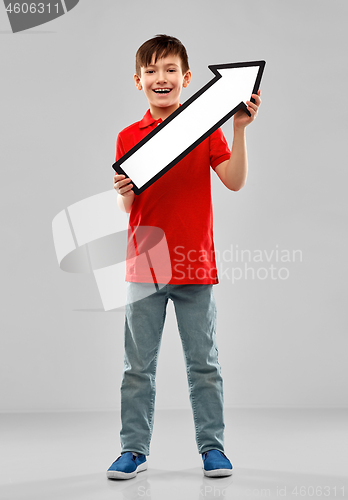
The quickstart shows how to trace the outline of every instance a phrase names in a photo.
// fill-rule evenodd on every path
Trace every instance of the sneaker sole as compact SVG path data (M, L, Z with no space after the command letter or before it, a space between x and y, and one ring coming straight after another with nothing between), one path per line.
M113 479L130 479L136 476L138 472L141 472L147 470L148 466L147 462L143 462L145 463L139 465L136 470L130 473L127 473L119 471L107 471L107 477Z
M232 475L233 469L216 469L208 471L203 468L204 474L205 476L210 477L217 477L228 476Z

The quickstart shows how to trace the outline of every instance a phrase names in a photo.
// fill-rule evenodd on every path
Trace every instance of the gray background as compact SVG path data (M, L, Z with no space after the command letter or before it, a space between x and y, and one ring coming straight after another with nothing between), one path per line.
M215 244L220 253L234 245L251 251L302 250L302 262L248 263L256 270L271 265L288 268L289 279L242 279L233 283L224 277L214 289L218 307L218 345L225 387L225 407L347 407L347 273L346 124L346 22L348 10L347 1L225 1L128 2L83 0L65 16L27 32L12 34L4 8L0 8L1 94L1 133L2 299L0 369L0 411L102 410L118 409L123 360L123 311L104 312L93 275L69 274L58 269L50 225L56 214L71 204L112 188L115 142L118 131L141 118L147 109L147 101L133 84L134 54L142 42L160 32L179 37L187 48L193 79L182 95L183 102L212 78L208 64L265 59L267 63L261 87L263 103L257 120L247 128L249 173L247 185L236 194L227 190L212 171ZM159 360L156 408L189 408L186 373L173 307L170 301ZM222 127L231 146L232 121ZM240 263L224 263L224 267L239 267Z

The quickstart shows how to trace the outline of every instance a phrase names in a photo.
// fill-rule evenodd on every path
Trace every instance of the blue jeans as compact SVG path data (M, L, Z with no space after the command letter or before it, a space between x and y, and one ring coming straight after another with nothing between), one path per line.
M128 282L125 324L125 348L123 377L121 387L121 421L122 425L120 434L122 453L130 451L148 455L153 428L156 387L155 379L158 355L165 320L167 303L169 298L173 301L186 364L190 400L192 408L196 435L196 441L199 453L214 449L224 452L223 382L221 375L221 368L218 361L218 350L216 340L216 308L212 285L201 284L165 285L154 293L140 300L135 300L143 295L141 291L154 284Z

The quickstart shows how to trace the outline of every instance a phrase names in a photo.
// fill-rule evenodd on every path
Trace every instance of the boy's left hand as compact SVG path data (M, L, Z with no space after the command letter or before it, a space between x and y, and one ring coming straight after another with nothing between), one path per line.
M234 129L239 129L244 128L252 122L256 118L259 107L261 104L261 100L260 95L262 91L258 90L257 94L252 94L252 98L254 98L255 104L250 101L246 101L247 108L251 115L252 116L248 116L243 110L239 110L234 116Z

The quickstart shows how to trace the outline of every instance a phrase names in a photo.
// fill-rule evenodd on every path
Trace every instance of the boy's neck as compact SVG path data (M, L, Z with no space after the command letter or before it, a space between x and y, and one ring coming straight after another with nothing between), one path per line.
M152 118L156 120L160 119L164 120L169 116L177 109L178 109L180 105L179 103L175 104L175 105L163 108L164 107L155 107L150 105L150 111Z

